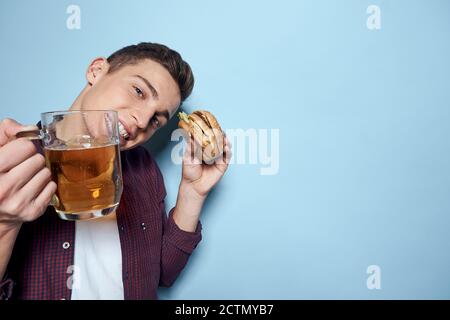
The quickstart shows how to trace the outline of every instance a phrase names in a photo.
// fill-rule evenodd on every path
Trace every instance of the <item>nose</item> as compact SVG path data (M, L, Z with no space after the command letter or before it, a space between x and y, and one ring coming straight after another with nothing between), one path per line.
M135 110L131 115L136 121L137 127L142 130L144 130L147 128L151 118L153 117L154 112L151 110Z

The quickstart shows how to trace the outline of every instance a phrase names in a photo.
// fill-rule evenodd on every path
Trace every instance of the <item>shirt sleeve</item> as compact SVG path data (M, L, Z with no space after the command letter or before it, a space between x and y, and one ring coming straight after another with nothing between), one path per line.
M201 239L201 234L202 226L200 220L198 223L195 232L188 232L183 230L178 227L173 218L173 214L175 207L173 207L170 211L167 219L165 223L165 229L164 235L167 241L175 247L184 252L190 255L197 246Z
M172 285L186 265L190 256L202 238L202 225L199 220L195 232L190 232L180 229L173 219L174 207L170 210L168 215L166 215L165 204L166 191L164 183L164 179L160 170L154 159L154 166L158 193L159 205L159 211L162 216L162 242L160 272L160 277L159 286L168 287Z
M174 208L172 208L169 213L168 217L165 217L165 209L162 209L163 215L163 233L161 259L160 284L162 286L168 287L172 285L186 265L191 254L201 240L202 236L201 235L202 226L200 220L195 231L196 232L188 232L179 228L173 219ZM164 208L164 202L162 202L163 206Z

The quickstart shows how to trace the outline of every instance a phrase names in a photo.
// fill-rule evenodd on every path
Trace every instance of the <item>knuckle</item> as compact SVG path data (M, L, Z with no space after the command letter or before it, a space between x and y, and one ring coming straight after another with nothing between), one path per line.
M21 219L22 220L25 222L30 222L35 220L40 216L39 212L35 209L30 209L26 211Z
M48 180L50 180L51 176L51 172L49 168L45 167L40 171L42 171L43 179Z
M36 219L34 218L37 214L34 211L34 209L29 209L25 211L21 217L21 220L24 222L30 222L34 220Z
M40 204L34 203L32 207L31 205L29 210L27 210L26 214L23 219L29 222L29 221L33 221L40 217L45 211L47 207L47 205L45 204Z
M32 155L36 153L37 152L34 143L32 141L23 139L23 140L19 142L22 144L22 147L26 153Z
M0 126L3 127L9 126L13 124L14 123L16 122L10 118L5 118L0 121Z
M23 203L19 201L10 201L6 207L6 211L12 215L17 216L21 216L23 212L23 207L24 209Z
M34 157L37 164L39 168L41 168L45 166L45 158L42 154L38 153L37 153L32 157Z
M10 193L10 184L7 180L5 176L3 176L1 180L0 178L0 203L1 203L5 202L8 198Z

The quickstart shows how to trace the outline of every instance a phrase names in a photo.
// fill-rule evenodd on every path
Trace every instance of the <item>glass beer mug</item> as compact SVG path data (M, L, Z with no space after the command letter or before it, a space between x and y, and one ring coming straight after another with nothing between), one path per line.
M120 140L118 128L118 115L116 111L104 110L93 110L85 111L79 110L75 111L66 111L46 112L41 114L41 130L19 132L16 136L40 140L43 147L47 166L51 171L52 179L57 185L57 190L51 202L60 218L67 220L84 220L107 215L115 211L118 206L123 188L120 155Z

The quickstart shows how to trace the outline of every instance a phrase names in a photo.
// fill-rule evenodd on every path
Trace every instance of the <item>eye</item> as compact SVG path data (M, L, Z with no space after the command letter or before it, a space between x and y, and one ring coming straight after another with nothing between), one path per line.
M155 126L157 127L155 128L160 128L160 124L159 120L155 117L153 117L152 120L151 120L154 125Z
M133 86L134 89L139 98L144 98L144 93L139 87Z

